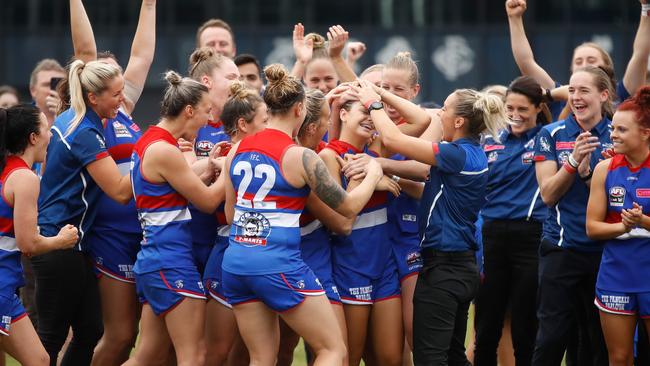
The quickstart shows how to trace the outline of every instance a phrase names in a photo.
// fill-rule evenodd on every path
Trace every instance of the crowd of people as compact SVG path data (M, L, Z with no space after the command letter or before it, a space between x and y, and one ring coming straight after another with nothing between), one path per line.
M166 71L159 121L133 121L132 117L154 59L156 39L156 0L142 0L136 33L125 69L111 52L99 52L82 0L70 0L70 23L74 54L64 68L52 58L40 61L30 77L31 104L22 104L14 87L0 86L0 348L24 365L290 365L299 340L303 338L309 364L318 365L562 365L649 365L650 289L650 89L646 80L650 50L650 4L642 0L639 25L624 75L617 82L611 56L595 42L578 45L573 52L570 79L563 85L537 64L522 23L527 0L505 0L513 57L522 74L504 86L453 90L437 109L416 102L421 87L417 63L405 51L356 75L354 65L367 49L362 42L349 42L349 32L336 24L324 35L308 33L300 22L292 29L296 62L290 70L279 64L262 66L253 54L237 54L234 30L222 19L210 19L198 28L187 71ZM471 307L475 313L473 324L467 324Z

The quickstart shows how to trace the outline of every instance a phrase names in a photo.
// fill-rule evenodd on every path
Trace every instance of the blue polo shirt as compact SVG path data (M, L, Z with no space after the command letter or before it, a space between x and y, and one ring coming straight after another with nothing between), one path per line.
M433 144L433 152L436 158L436 165L431 167L429 180L426 182L420 207L418 220L421 230L421 247L448 252L454 252L478 249L475 234L475 224L480 210L485 202L488 174L488 166L486 157L478 142L474 140L464 138L449 143L445 142Z
M500 144L491 137L487 137L483 145L483 149L487 157L489 169L488 173L487 196L487 202L480 214L486 221L495 220L522 220L543 222L546 217L547 209L540 196L540 190L536 179L534 163L534 154L535 138L543 126L539 125L518 136L512 134L509 128L501 131L499 135Z
M98 207L97 202L102 192L85 168L89 164L109 156L104 138L101 119L95 112L89 109L75 130L66 137L67 129L60 129L56 122L52 128L53 135L47 150L46 169L41 181L41 188L39 198L39 210L38 223L42 235L47 237L57 235L60 229L68 223L78 227L80 238L75 250L84 250L84 242L85 236L94 221ZM62 121L73 112L69 110L60 117Z
M589 189L576 173L569 189L555 205L549 208L543 229L542 239L560 246L581 251L602 251L602 242L589 240L585 230L586 210L589 194ZM572 115L566 119L546 126L539 132L535 147L535 161L538 162L550 160L555 161L558 169L562 169L564 163L573 150L576 138L583 131ZM592 171L598 162L603 159L601 153L603 149L611 148L610 131L611 120L604 118L589 132L599 138L601 145L592 154L590 163Z

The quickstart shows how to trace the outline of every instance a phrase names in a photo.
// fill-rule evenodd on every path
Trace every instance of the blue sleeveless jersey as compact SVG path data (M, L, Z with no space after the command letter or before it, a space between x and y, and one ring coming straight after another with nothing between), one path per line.
M620 292L650 292L650 231L639 227L614 239L605 241L601 262L596 285L598 289ZM640 167L634 168L630 167L624 155L618 154L611 159L605 184L605 192L607 196L607 208L606 223L621 223L621 210L633 208L632 202L635 202L642 206L644 215L650 215L650 156Z
M192 240L189 225L191 217L188 207L188 201L167 183L155 183L148 181L142 173L142 160L148 147L154 142L163 141L172 145L177 146L176 140L168 131L152 125L135 146L132 156L131 178L136 204L137 211L144 235L140 251L137 256L134 272L140 274L165 269L176 268L195 268L191 245Z
M431 168L429 181L426 182L421 203L419 217L421 232L421 247L446 252L454 252L478 249L475 225L480 210L486 201L488 174L487 158L477 141L463 138L449 143L433 143L432 152L435 156L437 164Z
M299 219L310 191L308 187L296 188L290 185L285 179L282 172L282 158L287 149L294 145L293 140L283 132L269 128L242 140L231 162L229 174L237 196L228 247L224 255L222 268L226 271L239 275L255 275L287 272L301 268L304 264L300 254L300 234Z
M200 211L190 204L190 211L192 215L192 220L190 225L192 232L193 245L212 246L217 236L217 224L214 219L214 215L208 214ZM196 156L200 159L207 157L209 153L216 143L230 140L229 136L225 133L222 122L214 122L210 121L207 125L199 129L195 142L194 148Z
M107 149L110 155L115 161L122 176L128 175L130 171L131 157L134 145L142 135L139 128L127 115L120 111L115 119L109 120L105 123L104 134ZM133 199L126 205L119 204L102 192L99 199L98 204L100 208L98 212L93 226L92 231L97 231L108 230L132 234L141 234L142 232L136 211L135 202Z
M357 217L353 225L351 234L347 236L337 235L332 235L332 259L334 266L375 279L381 276L392 255L391 247L392 243L389 236L387 192L376 191ZM349 144L339 140L333 140L326 146L342 157L346 154L366 153L372 156L378 156L374 152L370 151L366 147L361 151ZM344 189L348 186L345 178L342 174L341 179Z
M308 210L305 210L300 218L300 226L301 240L300 247L301 255L304 261L321 280L332 277L332 268L331 251L330 234L320 221L315 218Z
M9 156L0 176L0 191L2 195L0 202L0 296L10 298L16 293L16 290L24 284L22 273L21 258L21 254L17 246L14 231L14 211L13 206L9 205L4 194L4 186L7 179L14 171L21 169L30 169L22 159L14 156Z

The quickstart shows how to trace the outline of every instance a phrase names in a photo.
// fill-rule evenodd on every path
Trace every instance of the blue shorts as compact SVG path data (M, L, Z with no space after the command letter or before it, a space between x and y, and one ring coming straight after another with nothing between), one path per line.
M296 270L288 272L263 275L237 275L223 270L223 286L226 297L230 302L234 306L253 301L261 301L275 312L284 312L302 303L306 296L314 296L325 295L322 285L309 267L304 266Z
M27 314L21 302L16 294L13 294L7 297L0 295L0 335L6 336L10 336L10 330L11 324L16 322L25 317Z
M212 299L229 308L231 308L231 306L227 299L223 290L222 275L222 265L224 254L228 244L227 242L228 238L226 236L225 240L220 240L221 236L212 248L212 250L207 261L203 277L205 288Z
M650 318L650 292L627 292L619 292L596 289L596 295L594 303L598 309L604 312L621 315L638 315L642 318Z
M394 254L397 267L399 281L401 282L407 278L417 274L423 266L423 262L420 253L419 236L414 233L402 233L402 235L398 237L393 237L393 254Z
M93 259L95 272L99 277L104 275L119 281L134 284L135 280L133 269L137 254L140 249L142 238L142 234L131 234L105 230L93 232L92 237L88 239L90 244L89 249L89 254Z
M195 268L179 268L177 269L165 269L158 271L140 274L136 273L136 291L139 298L140 302L150 305L156 315L163 315L170 311L186 297L205 300L206 298L203 284Z
M345 270L335 267L333 273L334 280L340 295L342 304L355 305L371 305L375 302L386 300L400 296L401 292L397 272L397 267L392 256L385 267L381 277L376 279L351 271Z

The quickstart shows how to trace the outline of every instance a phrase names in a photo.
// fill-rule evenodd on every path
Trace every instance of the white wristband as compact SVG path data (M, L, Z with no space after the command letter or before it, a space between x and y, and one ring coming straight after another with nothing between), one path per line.
M577 169L579 165L579 163L573 158L572 154L569 154L567 161L572 168Z
M649 16L650 14L650 4L641 4L641 16Z

